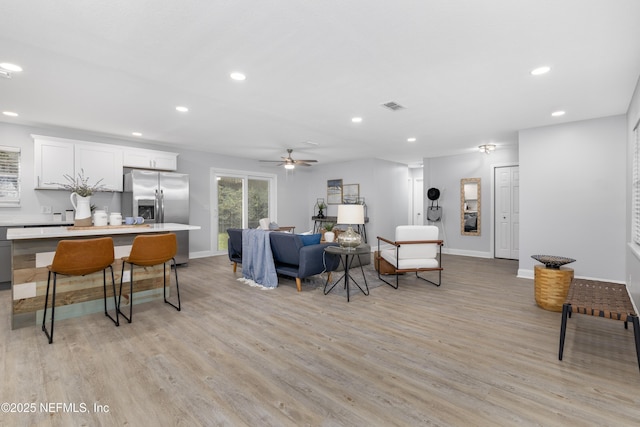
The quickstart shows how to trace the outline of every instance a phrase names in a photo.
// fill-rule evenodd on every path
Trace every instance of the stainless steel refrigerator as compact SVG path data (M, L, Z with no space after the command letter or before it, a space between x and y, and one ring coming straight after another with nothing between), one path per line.
M185 174L144 170L132 170L124 175L124 189L121 206L123 217L130 216L140 216L144 218L146 223L174 223L189 224L189 176ZM178 252L175 258L177 264L187 264L189 254L189 231L176 232L178 243Z

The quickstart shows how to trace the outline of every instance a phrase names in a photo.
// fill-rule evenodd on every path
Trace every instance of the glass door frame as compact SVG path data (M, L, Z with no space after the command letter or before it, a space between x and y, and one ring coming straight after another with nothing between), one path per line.
M269 218L273 221L277 220L277 174L262 173L240 170L234 170L215 168L210 168L210 192L211 232L210 241L213 255L227 254L227 249L219 250L218 245L218 237L219 233L218 226L219 219L218 204L218 186L217 181L218 177L238 178L243 180L243 200L242 227L247 229L248 225L247 205L248 207L248 182L250 179L263 180L269 182Z

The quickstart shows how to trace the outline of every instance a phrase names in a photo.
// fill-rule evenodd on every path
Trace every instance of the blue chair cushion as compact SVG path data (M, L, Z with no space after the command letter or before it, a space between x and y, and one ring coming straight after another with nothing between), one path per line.
M299 235L302 242L304 246L316 244L319 244L321 240L321 234L312 234L308 235Z

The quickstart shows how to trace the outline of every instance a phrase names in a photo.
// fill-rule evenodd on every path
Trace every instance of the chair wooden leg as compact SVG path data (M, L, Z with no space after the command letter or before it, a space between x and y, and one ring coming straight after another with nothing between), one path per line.
M237 269L237 262L234 262L233 265L233 272L236 273Z
M301 292L301 279L298 277L296 277L296 284L298 292Z

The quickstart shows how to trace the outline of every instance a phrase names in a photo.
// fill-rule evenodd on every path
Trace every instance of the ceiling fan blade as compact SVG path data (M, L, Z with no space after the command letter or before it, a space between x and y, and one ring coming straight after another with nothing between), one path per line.
M315 163L318 161L316 160L296 160L298 159L294 160L296 163L301 162L311 163Z
M270 162L281 163L284 161L280 160L259 160L259 162Z

